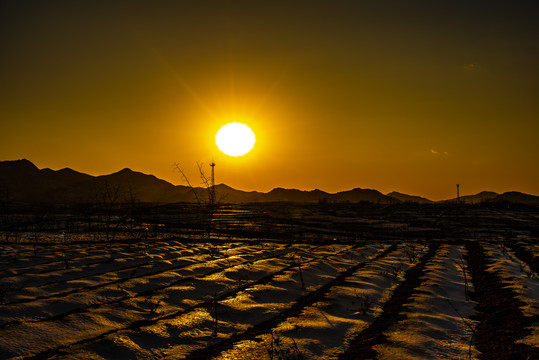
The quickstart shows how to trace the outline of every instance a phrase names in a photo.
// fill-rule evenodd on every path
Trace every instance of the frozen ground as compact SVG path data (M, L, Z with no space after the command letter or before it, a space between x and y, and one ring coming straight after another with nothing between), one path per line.
M474 343L478 303L473 299L474 287L468 269L468 251L463 243L441 242L434 245L419 241L325 245L233 242L216 245L169 240L134 244L121 243L35 246L18 244L3 245L0 257L0 359L42 358L117 359L210 359L291 359L295 358L318 359L346 358L346 350L372 329L372 324L392 311L388 304L403 304L394 320L389 320L370 348L378 359L482 358ZM498 274L524 305L520 310L525 316L538 318L538 280L528 265L503 245L481 242L487 256L494 260L483 270ZM530 336L513 341L538 346L537 321ZM537 247L524 239L524 245L535 252Z

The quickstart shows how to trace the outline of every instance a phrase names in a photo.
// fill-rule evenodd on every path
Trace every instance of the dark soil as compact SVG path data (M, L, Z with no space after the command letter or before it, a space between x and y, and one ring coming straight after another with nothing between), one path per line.
M516 343L516 341L525 337L532 332L527 328L534 322L533 318L524 316L519 308L525 304L518 299L517 295L510 287L504 287L500 274L486 271L487 267L492 262L487 256L482 246L477 242L468 242L466 245L468 252L467 262L475 290L474 300L478 302L475 319L479 321L475 336L475 346L481 353L480 358L485 360L514 359L539 359L537 348L524 344Z
M508 245L510 249L514 252L518 259L526 263L535 274L539 276L539 257L534 255L534 254L524 248L521 244L513 243L509 243Z

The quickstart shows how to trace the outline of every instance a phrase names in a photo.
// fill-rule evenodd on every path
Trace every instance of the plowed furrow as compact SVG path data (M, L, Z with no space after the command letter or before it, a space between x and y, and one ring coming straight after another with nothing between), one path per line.
M475 346L482 353L481 358L486 360L495 359L532 359L537 358L537 348L517 342L530 334L528 327L533 322L532 318L525 316L519 308L525 305L522 301L518 300L518 296L512 288L503 285L500 275L486 270L492 262L486 254L482 246L477 242L468 242L466 246L468 250L468 266L475 289L475 299L479 303L476 309L478 313L476 317L479 322L476 331Z
M258 324L242 333L236 334L227 339L216 344L193 352L186 357L186 359L210 359L231 348L240 341L251 340L262 334L266 333L288 318L298 316L306 307L311 306L315 303L323 300L333 287L342 285L346 280L346 278L370 263L385 256L396 249L396 245L394 244L368 261L361 262L350 267L332 280L319 288L299 298L287 309L277 314L271 318Z
M439 247L439 244L430 244L427 253L423 255L418 263L407 271L404 281L397 287L389 300L384 304L382 314L378 317L366 328L357 335L351 342L349 348L338 358L343 359L368 359L375 358L377 353L372 346L386 342L388 342L383 332L407 317L405 314L406 304L410 302L415 291L421 284L427 262L432 258Z
M196 304L185 309L162 315L149 319L137 320L132 322L125 326L108 331L92 337L83 339L75 342L54 347L29 357L27 359L44 359L49 358L55 355L62 355L66 349L76 346L98 341L108 336L122 331L137 330L145 326L154 325L160 321L176 318L191 312L198 308L207 307L215 302L236 296L240 292L250 287L271 282L273 278L282 274L291 269L298 267L299 263L294 262L274 272L253 281L249 281L242 285L225 292L210 299ZM322 261L327 258L340 255L350 249L344 249L334 254L327 255L310 259L303 262L302 266L313 262ZM265 260L275 256L271 255L266 258L260 258L246 261L234 266L239 266ZM207 277L216 273L225 271L227 269L215 269L202 277ZM136 296L147 296L156 292L153 290ZM190 278L186 280L180 280L183 282L200 280L201 278Z
M180 270L192 265L192 263L173 266L163 269L163 268L150 272L145 272L140 274L136 274L137 271L141 269L153 266L156 260L146 259L139 263L134 265L130 265L113 269L109 269L89 275L84 275L77 277L55 281L39 286L31 287L34 288L42 288L62 284L68 281L76 281L95 278L111 273L116 274L120 272L126 272L131 271L131 273L126 276L115 280L63 291L50 293L50 294L27 299L23 299L11 302L6 302L5 305L12 305L30 303L39 300L64 297L68 295L82 293L86 291L93 290L107 286L120 284L130 280L135 279L153 276L168 271L175 271ZM171 261L176 261L183 258L189 257L185 255L181 255L177 257L165 258L162 260ZM212 260L221 260L223 259L230 258L230 256L224 256L216 258ZM241 252L238 254L247 254L247 252Z
M267 256L254 260L248 260L241 263L229 266L223 268L219 267L199 276L189 276L183 277L165 285L160 286L132 295L124 296L110 301L97 303L80 307L55 315L40 319L32 320L28 320L24 323L39 323L60 320L70 315L77 314L103 307L118 304L127 300L143 296L149 296L159 291L161 291L169 287L175 286L207 277L226 270L232 267L240 265L244 265L263 260L275 256L269 253ZM194 265L188 264L169 269L156 271L152 273L137 275L104 284L100 284L84 288L71 291L67 291L61 294L57 294L53 296L45 297L46 299L59 298L58 302L67 295L86 292L107 286L117 284L135 279L153 276L170 271L176 271ZM20 323L20 321L9 321L0 325L0 330ZM226 260L227 256L222 258L214 259L214 261ZM36 299L31 300L36 302Z
M525 247L519 244L512 243L507 246L513 251L517 258L527 264L532 271L537 275L539 275L539 257L535 256L535 258L533 253L525 249Z

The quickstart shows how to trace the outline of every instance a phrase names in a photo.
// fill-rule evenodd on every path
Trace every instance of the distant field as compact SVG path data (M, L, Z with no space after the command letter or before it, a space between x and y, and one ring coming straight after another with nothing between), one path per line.
M368 240L445 240L452 239L497 240L539 237L539 208L523 206L498 206L439 204L403 204L389 205L365 203L311 204L279 203L265 203L234 205L220 203L209 215L207 207L189 203L183 203L162 205L142 203L117 203L105 205L87 204L44 206L0 206L0 243L29 243L33 244L56 243L128 241L169 239L179 237L205 242L209 239L219 241L251 240L260 241L278 241L292 243L351 243Z

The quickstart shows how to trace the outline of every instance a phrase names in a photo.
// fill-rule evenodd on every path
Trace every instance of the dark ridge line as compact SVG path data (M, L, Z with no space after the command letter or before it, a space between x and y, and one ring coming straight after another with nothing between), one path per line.
M358 333L350 343L349 347L343 353L339 355L339 359L349 359L353 360L360 359L371 359L376 358L378 352L372 348L378 344L388 343L388 340L384 333L388 328L407 318L405 312L408 304L416 290L423 282L423 275L425 274L427 262L432 259L440 247L439 243L429 244L429 250L423 255L418 263L407 271L403 282L396 288L391 297L383 306L383 311L369 326Z
M146 296L154 292L159 291L168 287L177 285L182 283L182 282L194 280L211 275L217 271L226 269L232 267L228 266L223 268L213 270L207 273L197 277L191 276L179 279L170 284L161 286L138 293L132 296L124 297L107 302L93 304L73 309L67 312L36 320L28 320L24 323L38 323L57 320L73 314L83 312L89 309L97 308L103 306L114 304L141 296ZM182 265L165 270L161 270L146 274L142 274L126 278L115 280L106 284L99 284L79 289L69 290L61 294L57 294L50 296L44 295L44 296L31 299L28 302L45 299L49 299L57 297L61 297L79 292L83 292L97 288L117 284L115 283L125 282L132 279L155 275L163 272L179 270L194 264L192 263L186 265ZM12 325L17 325L22 322L18 320L13 320L0 324L0 330ZM236 255L232 255L214 259L211 261L221 261ZM242 265L254 261L252 260L248 260L244 262L233 266ZM268 254L268 256L257 260L262 260L266 259L274 254ZM264 250L259 250L253 253L259 252ZM7 305L11 305L14 303L9 303ZM248 255L252 253L244 253Z
M258 336L270 331L283 321L288 318L299 315L304 308L313 304L325 298L332 287L341 285L346 282L346 278L350 276L355 272L393 251L396 249L397 244L395 243L371 259L364 261L352 266L341 273L332 280L319 288L299 298L293 303L291 307L260 323L248 329L241 333L234 334L228 338L220 342L201 349L196 350L186 356L185 359L195 360L202 359L202 360L214 358L223 352L232 348L235 343L247 340L252 340Z
M517 295L512 288L505 286L499 274L494 272L490 272L485 269L494 262L487 255L482 245L477 242L467 242L466 247L468 251L467 261L469 270L474 288L474 300L478 302L476 309L477 313L473 318L477 319L479 323L476 328L475 344L477 349L481 352L480 358L484 360L513 359L537 359L537 349L532 346L515 342L522 339L531 334L530 326L538 316L526 317L519 308L525 305L522 301L518 300Z
M505 244L510 248L519 260L527 264L532 271L538 276L539 274L539 256L535 256L529 251L524 248L521 244L515 243L509 243Z
M267 275L259 279L242 285L220 295L182 310L177 311L166 315L156 317L149 319L137 320L122 328L117 329L113 329L109 331L90 338L82 339L73 343L58 346L52 349L45 350L37 354L24 358L28 360L41 359L47 359L57 355L67 355L65 349L87 343L100 340L111 334L123 331L139 329L144 326L154 325L159 321L170 319L189 313L198 308L211 306L216 301L220 301L235 295L239 292L253 286L268 283L275 277L289 270L298 266L299 262L293 261L292 263L277 271ZM339 252L321 257L311 259L302 263L302 265L313 262L322 260L332 256L337 256L349 251L351 249L344 249ZM249 260L245 262L234 266L242 265L258 261L268 259L263 257L263 259ZM216 269L202 276L200 278L212 275L220 270ZM351 248L356 248L360 245L356 245Z

